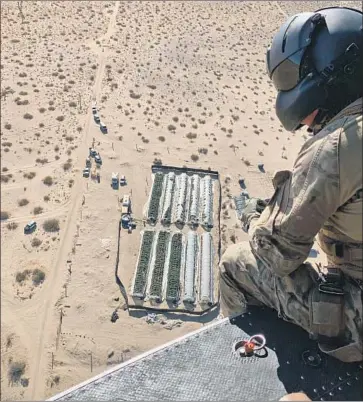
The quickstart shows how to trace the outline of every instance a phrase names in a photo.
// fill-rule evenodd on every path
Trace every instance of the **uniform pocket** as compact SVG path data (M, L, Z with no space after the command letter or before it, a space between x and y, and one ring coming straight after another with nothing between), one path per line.
M261 215L255 227L263 227L265 234L273 235L274 233L278 232L280 224L282 219L291 207L289 200L290 191L292 174L290 171L285 170L276 172L273 178L273 184L275 188L275 191Z

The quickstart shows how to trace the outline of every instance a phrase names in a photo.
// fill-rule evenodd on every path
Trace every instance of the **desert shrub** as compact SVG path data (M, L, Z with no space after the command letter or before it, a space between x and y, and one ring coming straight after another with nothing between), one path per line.
M139 99L141 98L141 94L137 94L133 92L130 92L130 97L133 99Z
M164 136L160 136L158 137L159 141L164 142L165 141L165 137Z
M24 374L25 368L25 363L23 362L13 362L9 365L8 374L8 378L11 383L16 383L20 380L22 375Z
M198 151L201 155L202 154L206 155L208 153L208 149L206 148L199 148Z
M43 282L45 278L45 274L42 270L38 269L33 270L32 279L34 285L37 286Z
M50 201L50 197L47 195L46 194L43 198L45 202L46 202Z
M56 232L60 230L59 224L59 220L55 219L47 219L43 224L43 229L47 232Z
M64 116L62 115L63 116L58 116L56 119L56 120L61 122L64 121Z
M0 178L1 182L6 183L8 183L9 179L9 176L7 175L0 175Z
M42 240L41 240L37 238L33 238L31 242L32 247L38 247L42 244Z
M26 271L22 271L24 272L17 272L16 275L16 282L20 283L24 282L27 278L28 272Z
M72 166L73 165L69 162L67 162L63 164L63 170L66 171L70 170Z
M11 222L7 224L7 229L10 230L15 230L18 226L19 225L15 222Z
M162 165L162 160L158 158L155 158L154 160L154 164L157 165Z
M172 124L168 125L168 130L171 131L175 131L176 129L177 128L173 125Z
M77 103L73 101L71 101L70 103L69 101L69 106L72 107L76 107L77 105Z
M3 126L8 130L10 130L12 127L13 126L9 123L7 123Z
M36 161L36 163L39 163L43 165L44 164L48 163L48 159L46 158L37 158Z
M28 173L24 173L23 177L29 179L33 179L36 175L36 173L34 172L30 172Z
M29 120L33 119L33 116L31 114L27 113L23 115L23 118Z
M47 176L43 179L43 183L48 186L51 186L53 183L53 178L51 176Z
M5 211L1 211L0 214L0 218L1 220L5 220L9 219L10 215L11 214Z
M33 214L36 215L41 214L43 212L43 208L40 206L36 207L33 209Z
M194 139L198 136L197 135L196 133L190 133L192 132L189 133L185 136L189 139Z
M18 201L18 204L20 207L25 206L30 202L25 198L24 198Z
M59 147L57 144L54 149L55 152L58 152L59 151Z
M194 154L191 155L191 160L195 162L198 161L199 157L198 155Z

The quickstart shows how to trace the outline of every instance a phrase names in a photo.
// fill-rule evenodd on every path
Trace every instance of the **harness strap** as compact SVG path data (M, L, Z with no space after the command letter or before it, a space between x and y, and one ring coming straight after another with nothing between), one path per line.
M319 336L330 338L337 338L341 335L345 327L344 322L343 310L344 304L344 291L342 285L342 280L341 271L335 268L327 267L327 275L321 275L317 287L311 292L310 309L310 329L313 335L319 339Z

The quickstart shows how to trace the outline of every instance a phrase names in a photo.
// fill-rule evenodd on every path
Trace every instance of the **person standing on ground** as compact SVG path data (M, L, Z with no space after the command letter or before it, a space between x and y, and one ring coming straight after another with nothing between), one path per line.
M248 304L265 305L277 311L280 317L297 325L309 332L310 336L318 341L320 350L345 362L362 361L362 290L363 286L362 213L362 130L363 44L362 14L359 10L341 7L331 7L311 12L305 12L290 17L277 32L267 52L267 71L277 91L276 114L286 130L293 132L306 125L313 135L302 147L291 171L286 170L275 173L273 180L275 191L268 203L252 198L247 201L241 220L250 242L231 245L222 256L219 272L222 315L229 316L245 312ZM318 271L306 261L317 235L321 247L327 257L328 266Z

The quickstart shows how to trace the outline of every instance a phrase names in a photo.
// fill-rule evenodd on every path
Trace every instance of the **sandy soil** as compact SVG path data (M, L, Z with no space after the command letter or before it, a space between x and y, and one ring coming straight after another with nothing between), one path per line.
M150 189L150 168L156 158L169 165L209 168L220 171L223 190L222 237L224 250L230 242L246 239L238 225L231 197L240 191L238 179L243 176L251 196L270 196L269 175L276 170L291 168L295 156L307 136L304 132L293 135L285 133L274 114L274 91L265 72L265 49L273 34L288 14L329 5L325 2L84 2L38 1L16 2L2 1L1 6L1 219L1 387L3 400L42 399L66 389L119 362L195 329L215 318L218 312L201 319L182 316L183 325L168 331L160 324L147 325L142 313L132 314L119 310L119 320L113 324L109 317L122 301L114 279L120 199L125 192L132 193L134 215L140 217ZM122 233L120 258L123 264L123 280L128 284L135 268L128 260L137 258L140 227L131 234ZM81 177L92 141L103 160L99 182ZM127 176L128 186L115 191L110 188L111 173L116 171ZM93 101L97 102L101 118L108 126L108 134L104 135L93 121L91 107ZM59 220L59 232L46 232L42 225L50 219ZM36 231L26 236L23 232L24 224L33 219L39 224ZM266 174L259 173L256 166L264 162ZM357 2L340 2L356 6Z

